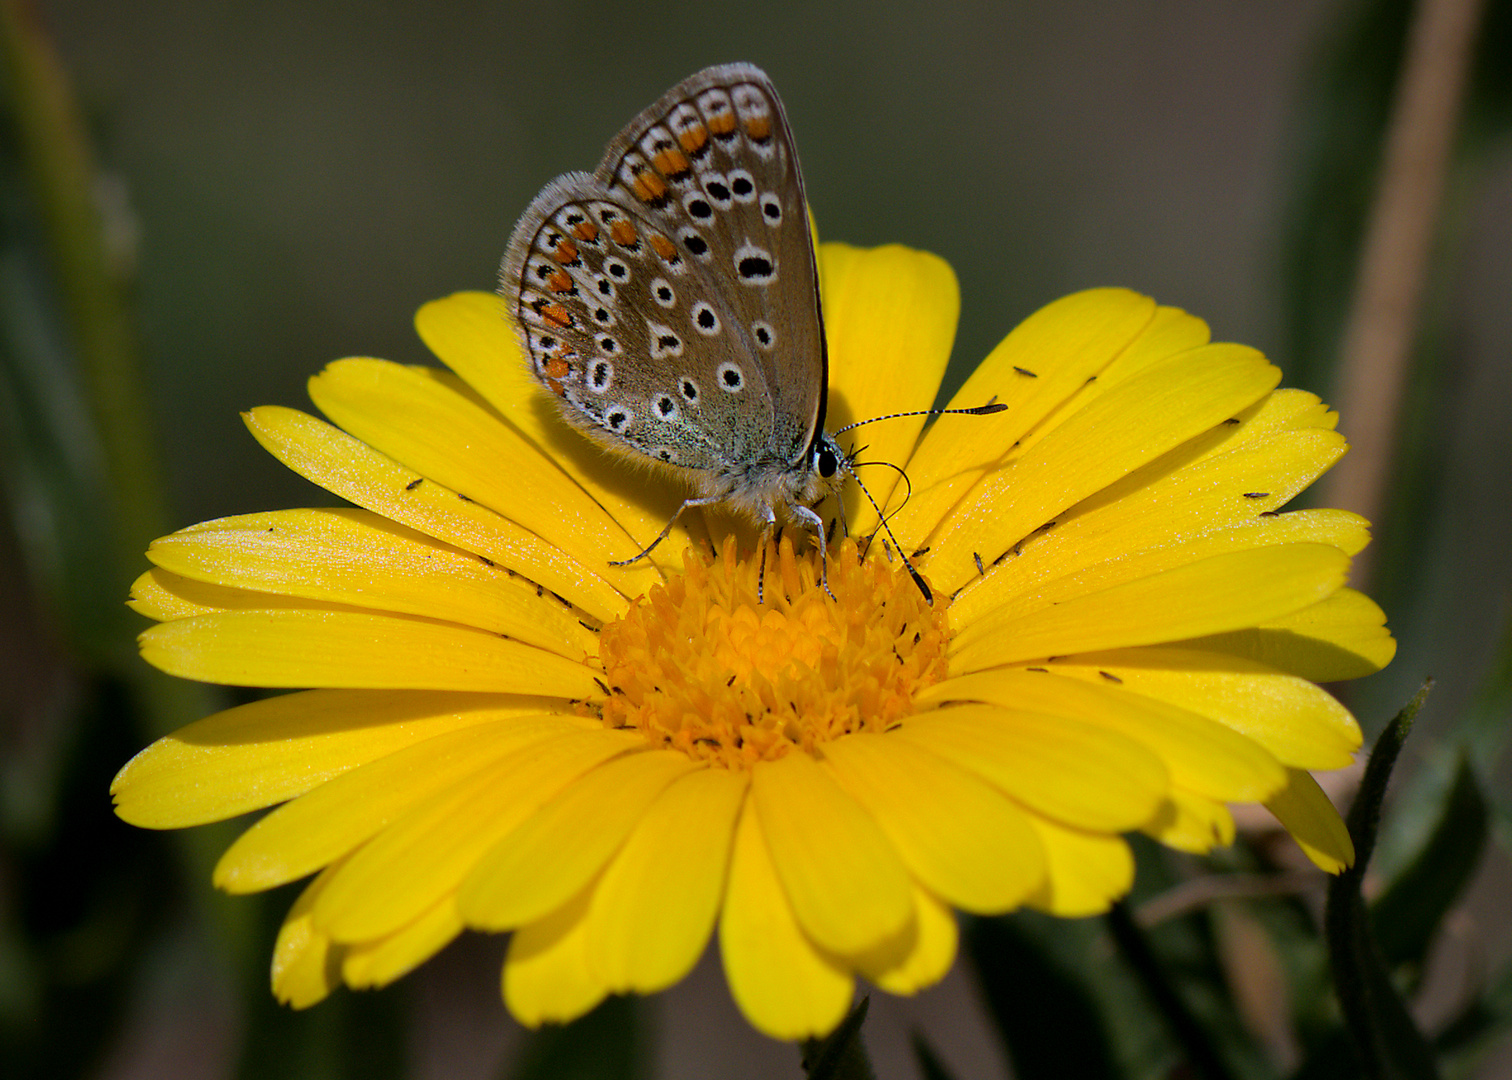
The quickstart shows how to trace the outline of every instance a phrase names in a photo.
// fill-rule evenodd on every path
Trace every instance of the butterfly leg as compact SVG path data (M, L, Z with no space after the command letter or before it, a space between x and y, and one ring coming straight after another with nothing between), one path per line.
M647 557L659 544L667 538L683 512L688 509L715 504L723 500L723 496L712 496L686 499L680 506L657 537L637 554L626 560L610 560L609 566L627 566Z
M767 504L765 508L765 521L758 540L758 545L761 553L758 574L758 605L764 604L764 577L768 548L774 539L780 541L780 530L777 526L775 514L771 506Z
M825 524L821 516L809 507L795 503L788 508L790 515L808 524L814 530L821 556L821 585L832 600L836 598L828 585L827 574L827 546Z

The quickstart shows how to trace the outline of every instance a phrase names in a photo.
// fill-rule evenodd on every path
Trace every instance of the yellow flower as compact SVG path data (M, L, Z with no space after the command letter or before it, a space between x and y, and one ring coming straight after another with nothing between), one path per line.
M418 331L451 372L349 358L311 380L312 399L336 426L284 407L254 409L246 423L271 454L357 508L269 512L205 523L154 542L131 604L159 622L141 637L146 660L180 677L257 687L317 687L218 713L152 745L123 768L112 789L126 821L167 829L278 805L225 852L214 881L238 893L316 875L292 909L276 947L272 982L281 1000L305 1007L337 985L382 986L425 960L466 927L514 931L502 977L506 1003L525 1024L573 1019L610 993L659 991L685 976L716 930L732 994L757 1029L789 1040L829 1030L846 1011L857 973L890 992L910 993L941 978L957 948L953 908L991 914L1027 905L1068 917L1100 912L1129 888L1134 864L1122 833L1135 830L1194 853L1232 839L1228 803L1265 802L1320 866L1336 871L1353 858L1343 825L1306 770L1344 767L1361 740L1351 715L1314 683L1378 671L1395 649L1378 607L1343 585L1350 557L1368 542L1363 519L1333 510L1277 511L1345 452L1332 415L1312 394L1275 389L1280 373L1252 348L1211 343L1202 321L1123 289L1074 294L1029 317L986 360L957 395L957 404L1007 403L996 416L897 419L868 428L866 459L905 466L912 496L888 469L864 476L936 597L929 605L889 545L835 545L825 594L814 555L783 542L757 554L725 517L687 518L649 560L616 567L662 528L682 494L626 470L564 427L533 385L494 296L464 293L422 308ZM930 405L944 370L959 308L955 276L939 259L912 250L821 248L833 424ZM878 514L848 491L851 536L870 537Z

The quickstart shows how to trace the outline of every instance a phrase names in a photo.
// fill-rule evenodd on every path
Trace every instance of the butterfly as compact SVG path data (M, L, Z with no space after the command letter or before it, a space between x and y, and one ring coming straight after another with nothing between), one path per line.
M748 63L709 67L680 82L628 124L611 142L594 173L568 172L545 185L516 224L503 259L500 286L537 380L553 395L563 418L607 450L644 461L681 478L691 492L661 534L628 563L650 554L683 512L696 507L724 507L770 530L787 521L813 529L826 568L826 526L814 507L840 489L855 461L825 429L828 364L816 258L801 169L782 102L766 73Z

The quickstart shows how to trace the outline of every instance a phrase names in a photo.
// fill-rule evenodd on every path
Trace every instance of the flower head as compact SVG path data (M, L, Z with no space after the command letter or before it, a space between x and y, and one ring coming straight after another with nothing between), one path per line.
M225 852L215 883L244 893L315 875L286 920L274 955L274 991L293 1005L398 978L467 927L513 931L504 973L505 1001L525 1023L570 1020L610 993L658 991L684 976L716 931L733 996L757 1028L786 1039L827 1031L845 1012L856 975L908 994L941 978L956 952L954 909L993 914L1028 905L1068 917L1101 912L1131 886L1130 830L1197 853L1233 838L1228 803L1265 802L1320 866L1336 871L1353 857L1342 824L1307 771L1348 765L1361 737L1351 715L1316 684L1377 671L1395 648L1378 607L1343 584L1350 557L1367 543L1366 522L1344 511L1280 509L1345 451L1332 414L1312 394L1275 389L1280 374L1254 349L1210 342L1202 321L1124 290L1077 293L1032 315L989 356L957 395L966 407L994 398L1009 407L995 416L897 419L868 429L867 459L902 465L911 491L882 469L865 476L903 551L875 539L879 514L852 489L845 494L851 539L831 547L826 591L816 554L785 538L763 546L725 517L687 515L647 560L617 567L666 524L681 494L624 470L565 429L538 397L494 296L463 294L426 306L417 325L451 373L362 359L339 361L311 382L312 398L335 426L286 408L254 409L247 424L273 455L355 507L254 514L201 524L155 542L131 603L159 623L142 636L143 656L174 675L248 686L310 688L213 715L143 750L115 780L118 813L138 825L176 828L277 805ZM823 246L821 256L834 424L931 405L950 350L959 300L949 267L918 251ZM905 554L933 586L929 602L903 567Z

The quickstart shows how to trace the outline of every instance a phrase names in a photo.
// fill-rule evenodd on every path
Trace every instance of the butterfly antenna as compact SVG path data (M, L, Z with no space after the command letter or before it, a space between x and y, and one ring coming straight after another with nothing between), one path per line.
M854 460L856 455L852 455L851 462L851 469L866 467L887 467L898 473L905 485L905 494L894 510L888 513L886 517L896 516L911 498L912 492L911 480L907 474L906 470L892 462L880 460L873 462L859 462Z
M1008 408L1007 403L999 403L994 400L980 406L968 408L914 410L883 415L848 424L830 433L834 437L861 426L881 421L914 416L959 415L989 415L1001 412Z
M919 572L905 553L903 548L887 522L887 516L855 471L853 465L848 462L842 466L856 482L861 491L878 515L882 528L892 542L904 564L928 604L933 604L933 593ZM900 467L898 471L903 474L906 482L906 473Z

